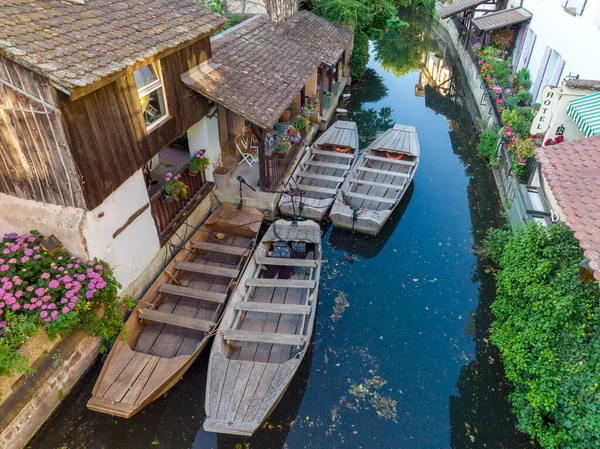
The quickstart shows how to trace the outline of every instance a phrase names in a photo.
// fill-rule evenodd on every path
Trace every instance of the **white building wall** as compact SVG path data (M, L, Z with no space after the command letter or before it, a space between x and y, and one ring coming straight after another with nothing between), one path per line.
M82 231L87 243L89 258L97 257L107 262L113 269L117 278L122 285L128 285L139 276L153 258L160 248L158 236L149 206L129 224L126 223L134 214L149 203L149 199L142 172L141 169L126 181L99 206L93 210L86 213L83 223ZM126 225L126 227L117 235L113 238L114 233Z
M581 15L574 16L566 11L562 5L567 0L524 0L522 6L534 14L528 28L535 33L535 40L529 61L527 62L527 52L524 50L518 63L518 69L526 66L530 72L533 84L538 78L539 74L546 70L546 75L542 78L539 89L540 93L545 84L557 84L567 75L578 75L582 79L600 79L600 60L597 56L597 50L600 46L600 0L587 0L585 7ZM562 74L558 73L560 68L559 57L565 62ZM558 83L552 83L558 78Z
M207 181L214 181L213 174L213 165L221 153L219 133L218 119L216 115L213 118L205 117L197 123L187 130L188 139L188 143L190 151L190 157L195 153L201 149L206 149L205 155L210 159L211 163L205 171Z

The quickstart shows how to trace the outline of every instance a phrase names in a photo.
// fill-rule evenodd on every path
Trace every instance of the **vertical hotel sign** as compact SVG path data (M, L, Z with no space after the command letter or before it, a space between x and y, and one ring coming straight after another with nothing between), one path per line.
M561 88L552 86L545 86L542 93L542 99L540 108L532 123L530 134L534 135L537 134L544 134L549 127L552 114L552 106Z

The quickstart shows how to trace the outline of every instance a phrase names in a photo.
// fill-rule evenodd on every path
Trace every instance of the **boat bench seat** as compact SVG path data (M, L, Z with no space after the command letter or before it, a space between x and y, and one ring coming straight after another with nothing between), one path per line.
M243 311L269 313L284 314L290 314L309 315L311 311L311 306L307 305L273 303L261 302L239 301L235 306L235 310Z
M277 333L265 332L257 332L232 329L221 331L225 341L232 341L230 340L241 341L259 343L278 344L296 346L304 346L307 342L307 337L303 335Z
M294 288L315 288L316 284L317 283L313 280L281 279L256 278L246 279L246 285L249 287L271 287Z
M225 277L236 278L239 274L239 270L223 267L218 267L199 263L187 262L180 262L175 265L175 269L191 272L209 275L220 276Z
M315 268L317 265L316 260L312 259L303 259L285 258L267 257L263 257L257 256L257 262L262 265L284 266L305 267Z
M214 302L220 303L224 303L227 299L227 295L222 293L218 293L210 291L200 290L188 287L174 285L172 284L164 284L160 286L158 292L163 293L181 296L198 299Z
M196 330L204 332L208 332L216 326L216 323L196 318L169 313L148 309L142 309L138 316L141 319L148 321L170 325L176 326L188 329Z
M202 250L227 254L242 256L248 251L248 248L243 247L220 244L211 243L199 241L192 244L192 248Z

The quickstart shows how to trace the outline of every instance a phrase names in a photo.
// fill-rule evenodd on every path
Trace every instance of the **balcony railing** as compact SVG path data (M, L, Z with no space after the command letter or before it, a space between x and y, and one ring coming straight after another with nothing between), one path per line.
M214 187L214 183L210 182L206 182L204 170L200 172L195 176L190 176L188 168L188 163L179 172L180 178L188 187L188 191L187 196L179 201L167 202L163 201L164 188L156 192L150 199L151 211L159 236L161 246L165 244L168 240L196 207L211 191Z
M266 150L268 154L259 162L264 164L265 182L265 190L271 192L275 191L287 172L294 160L299 150L304 144L304 140L306 136L306 132L301 132L302 138L299 142L295 143L287 154L283 155L277 152L277 147L279 140L276 138L267 139L266 144Z

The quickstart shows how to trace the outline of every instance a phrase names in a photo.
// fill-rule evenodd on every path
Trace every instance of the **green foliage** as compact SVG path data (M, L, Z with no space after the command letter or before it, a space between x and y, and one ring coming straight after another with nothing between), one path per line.
M41 327L35 317L16 314L11 311L7 311L4 318L8 324L0 338L0 376L9 376L16 372L23 372L27 369L29 361L27 357L17 352L20 346L31 336L37 332Z
M525 68L522 68L515 73L515 84L516 84L522 89L527 90L531 88L531 79L529 71Z
M483 247L486 251L487 255L495 265L499 265L501 260L502 255L512 235L509 230L490 228L487 232L483 243Z
M507 377L515 387L510 399L519 422L519 428L537 438L543 447L549 449L589 449L599 447L600 418L600 312L598 283L585 284L578 279L578 264L583 258L583 253L571 230L558 224L547 228L531 222L516 229L504 244L505 235L499 234L485 240L492 243L489 249L500 267L497 277L497 298L492 307L496 318L492 330L492 342L499 347L503 358Z
M227 21L224 26L223 30L230 28L242 22L246 18L242 15L229 12L227 9L226 0L209 0L205 2L206 6L213 11L225 17Z
M530 130L534 115L532 110L528 108L516 108L514 109L507 109L502 112L502 120L504 123L512 128L513 132L522 136L529 135Z
M528 90L524 89L520 89L514 97L519 101L519 104L524 105L528 105L530 104L532 100L532 96L530 92Z
M369 57L369 40L382 38L387 31L400 29L409 27L409 23L398 16L397 7L406 7L415 8L433 13L434 0L315 0L312 11L333 22L340 23L352 27L355 33L354 40L354 45L350 68L352 77L357 80L364 74Z
M508 85L508 80L512 73L511 64L512 66L512 58L508 58L507 60L497 59L492 59L490 62L493 74L494 77L498 85L504 89L506 89Z
M479 143L476 149L479 155L490 159L490 161L495 161L496 159L498 139L499 127L494 124L489 126L479 134Z

